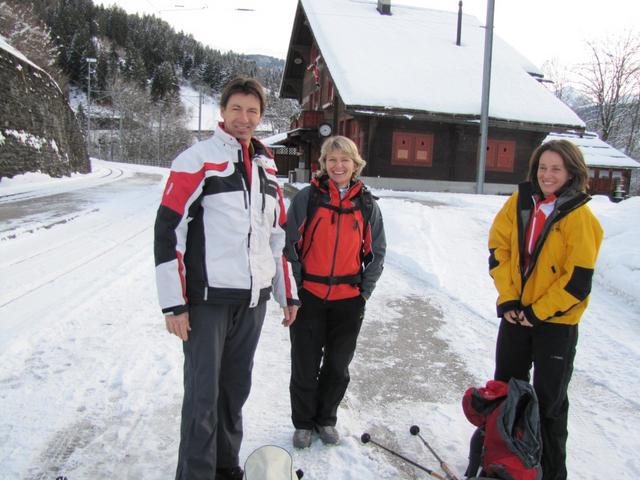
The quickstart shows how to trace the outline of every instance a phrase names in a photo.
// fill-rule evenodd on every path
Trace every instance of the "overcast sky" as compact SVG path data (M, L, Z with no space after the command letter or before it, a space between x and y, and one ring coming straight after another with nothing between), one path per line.
M604 2L593 0L495 0L495 32L536 64L541 65L544 61L555 57L565 64L575 63L586 55L584 40L601 38L625 30L630 30L640 22L640 0L608 0ZM177 29L191 34L198 40L212 47L223 51L232 50L239 53L256 53L285 58L295 12L298 0L93 0L104 5L118 4L130 13L153 13L167 21ZM445 10L457 11L458 0L391 0L392 4L412 5ZM484 23L486 19L487 0L464 0L463 11L476 17Z

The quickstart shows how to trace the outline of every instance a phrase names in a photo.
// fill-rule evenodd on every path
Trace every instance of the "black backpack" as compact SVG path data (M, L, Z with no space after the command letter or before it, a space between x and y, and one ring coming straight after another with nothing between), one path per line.
M369 223L374 207L374 200L378 199L363 185L358 197L359 201L355 202L357 207L345 208L339 208L326 204L322 202L322 192L315 184L311 183L311 190L307 205L307 211L305 225L305 232L319 207L328 208L336 211L339 213L349 213L357 210L361 210L363 221L363 231L365 231Z

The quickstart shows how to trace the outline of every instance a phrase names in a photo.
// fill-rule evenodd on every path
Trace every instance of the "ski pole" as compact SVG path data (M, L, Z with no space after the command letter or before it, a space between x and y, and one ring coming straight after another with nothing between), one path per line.
M455 474L454 475L449 466L440 458L434 450L424 438L420 433L420 428L416 425L410 426L410 433L415 436L416 435L421 439L423 443L429 450L437 460L439 462L440 466L446 475L449 480L458 480Z
M419 464L389 448L371 439L370 434L365 432L361 436L361 442L364 444L369 443L369 442L379 447L397 457L414 466L415 467L424 471L430 475L440 480L446 480L444 477L433 471Z

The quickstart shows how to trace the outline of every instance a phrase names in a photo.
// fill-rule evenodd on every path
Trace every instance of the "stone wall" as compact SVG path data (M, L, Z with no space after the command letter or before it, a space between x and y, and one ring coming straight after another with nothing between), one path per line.
M73 172L85 173L90 171L90 165L83 136L76 122L75 116L57 85L46 73L27 61L0 47L0 177L10 177L27 172L38 171L57 177L68 175Z

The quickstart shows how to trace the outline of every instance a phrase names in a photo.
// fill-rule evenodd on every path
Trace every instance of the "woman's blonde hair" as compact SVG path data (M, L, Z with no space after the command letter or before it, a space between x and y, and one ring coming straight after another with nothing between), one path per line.
M342 136L333 136L326 139L322 145L319 161L320 168L317 173L318 177L328 173L326 167L326 159L329 154L334 151L339 151L352 159L355 164L355 168L352 176L352 180L358 177L366 165L366 161L360 156L356 144L349 138Z

